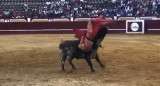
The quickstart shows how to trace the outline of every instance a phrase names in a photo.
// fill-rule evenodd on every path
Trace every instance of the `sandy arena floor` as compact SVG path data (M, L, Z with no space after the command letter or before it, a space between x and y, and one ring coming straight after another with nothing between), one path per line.
M160 86L160 35L131 35L109 34L104 40L102 44L103 48L99 48L99 53L101 61L105 64L106 68L105 69L101 69L98 63L93 59L93 65L96 71L96 72L91 74L90 69L85 60L74 60L73 62L77 68L77 70L72 69L68 62L66 62L66 66L67 72L62 72L61 70L60 61L61 59L59 55L60 50L58 48L61 39L74 39L73 34L67 35L66 33L65 35L51 34L42 35L0 35L0 86Z

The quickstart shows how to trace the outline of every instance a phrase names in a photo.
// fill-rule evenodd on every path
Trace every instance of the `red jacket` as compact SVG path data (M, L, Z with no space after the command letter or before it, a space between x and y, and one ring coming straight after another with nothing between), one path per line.
M73 29L74 34L75 32L75 37L77 37L80 41L79 48L85 51L90 51L92 47L93 43L93 40L101 27L107 26L106 25L110 22L104 21L103 22L101 17L99 18L94 18L90 21L88 23L87 27L87 31L85 31L78 29Z
M100 18L93 18L91 21L92 27L88 28L87 27L87 31L85 31L78 29L73 29L74 34L75 32L75 38L76 36L79 40L82 36L85 36L91 40L93 40L96 35L98 32L100 28L101 27L108 26L106 25L110 23L106 21L103 21L102 17L98 17Z
M100 28L101 30L101 27L108 26L106 25L110 22L104 21L103 21L102 17L98 17L100 18L94 18L91 20L92 24L92 31L91 32L87 32L89 33L89 37L88 38L92 40L94 39Z
M85 30L77 29L73 29L74 34L75 32L75 37L79 39L81 39L81 37L86 35L86 31Z

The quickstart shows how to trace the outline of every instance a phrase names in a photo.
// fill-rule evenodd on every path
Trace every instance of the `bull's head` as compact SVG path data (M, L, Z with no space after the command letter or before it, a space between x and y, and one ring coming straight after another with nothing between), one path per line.
M62 39L61 38L61 43L59 45L59 49L65 48L64 47L64 42L66 42Z

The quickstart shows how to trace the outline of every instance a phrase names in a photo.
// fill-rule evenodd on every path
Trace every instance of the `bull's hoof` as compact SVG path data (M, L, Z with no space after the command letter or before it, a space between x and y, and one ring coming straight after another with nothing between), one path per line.
M102 64L101 67L104 68L106 67Z
M96 71L93 69L90 71L93 73Z
M72 67L72 69L76 70L77 68L76 67Z
M65 69L62 69L63 72L65 72Z

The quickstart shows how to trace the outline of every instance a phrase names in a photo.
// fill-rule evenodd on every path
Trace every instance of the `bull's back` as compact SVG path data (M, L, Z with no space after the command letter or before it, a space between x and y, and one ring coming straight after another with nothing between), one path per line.
M74 47L72 46L77 47L79 43L79 40L66 40L62 42L59 44L59 49L62 49L68 47Z
M78 40L67 40L63 41L61 44L60 42L59 48L61 49L61 53L62 53L71 57L79 59L83 57L83 51L78 48L78 44L81 42Z

